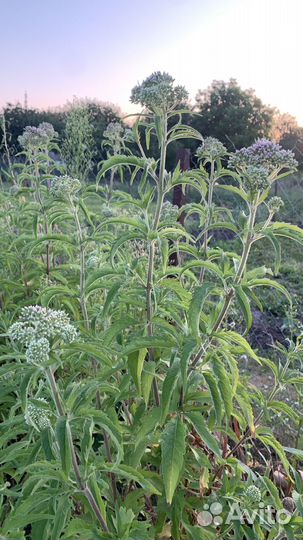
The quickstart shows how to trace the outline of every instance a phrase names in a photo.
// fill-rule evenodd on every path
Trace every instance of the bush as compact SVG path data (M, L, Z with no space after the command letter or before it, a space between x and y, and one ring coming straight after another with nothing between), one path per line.
M146 123L140 114L129 139L138 146L137 156L128 151L128 139L102 164L95 186L70 176L62 165L58 171L48 153L55 143L48 129L38 134L29 128L22 140L25 163L16 168L16 186L1 193L2 334L0 375L2 379L1 410L3 416L1 442L1 532L7 539L138 539L167 538L216 539L275 538L281 533L292 539L302 531L302 481L296 461L290 461L292 453L301 460L301 450L283 447L272 434L272 415L282 413L301 427L301 417L278 398L281 387L292 384L301 396L303 379L297 367L302 351L300 337L286 349L276 343L276 362L259 356L246 339L252 323L252 305L259 305L258 288L271 287L291 302L287 289L272 277L273 272L265 266L247 265L253 244L270 241L276 250L276 271L280 261L279 238L284 237L303 243L301 228L273 220L279 203L268 199L272 184L297 166L291 153L264 139L230 156L228 169L221 166L227 149L214 138L204 140L198 131L182 123L178 105L187 93L166 74L155 73L135 89L131 98L145 107ZM167 149L175 140L191 138L199 143L197 168L183 172L178 165L169 174L166 170ZM244 360L257 362L272 370L275 382L266 396L241 378L238 364ZM134 195L118 190L109 192L102 184L113 169L127 172L138 188ZM223 189L240 197L246 209L238 215L215 205L214 192ZM225 250L214 246L212 233L215 229L228 230L242 240L240 252ZM170 192L178 185L198 193L198 201L178 209L169 202ZM160 149L160 160L147 157L141 140L144 133L147 149L152 138ZM198 215L200 228L195 235L187 231L193 215ZM170 254L177 253L177 266L170 264ZM185 213L184 225L178 220L180 213Z

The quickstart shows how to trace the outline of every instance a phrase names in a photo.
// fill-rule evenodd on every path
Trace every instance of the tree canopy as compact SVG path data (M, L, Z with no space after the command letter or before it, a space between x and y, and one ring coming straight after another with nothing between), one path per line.
M272 124L274 109L263 104L261 100L255 94L253 90L243 90L239 85L235 79L231 79L227 82L214 80L207 89L198 91L195 108L199 115L195 115L192 122L195 128L199 130L205 136L209 136L216 137L226 145L229 150L237 149L252 144L257 138L269 136Z

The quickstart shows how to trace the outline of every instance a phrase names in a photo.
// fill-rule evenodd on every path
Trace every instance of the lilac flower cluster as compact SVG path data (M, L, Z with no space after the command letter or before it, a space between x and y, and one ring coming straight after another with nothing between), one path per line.
M163 110L168 110L179 104L183 101L187 100L189 94L183 86L173 86L174 80L169 74L164 72L162 73L158 71L153 73L140 84L137 85L132 89L130 101L136 104L140 104L148 109L152 111Z
M18 141L21 147L27 150L40 150L47 147L50 142L58 136L57 132L56 132L51 124L46 122L42 122L44 123L40 123L38 127L32 126L27 126L24 130L23 134L18 137Z
M258 140L252 145L249 147L238 150L229 158L229 167L242 170L249 166L261 166L267 169L268 173L269 173L283 169L295 170L298 164L294 157L293 151L283 149L280 145L263 138Z
M81 188L81 184L80 180L72 177L65 175L58 177L54 177L52 181L50 190L51 194L55 197L66 199L75 195Z
M73 342L77 337L77 330L70 322L69 316L64 311L47 308L39 306L28 306L23 308L18 322L14 323L10 328L9 334L12 339L31 349L31 342L45 338L48 340L58 338L67 343ZM42 347L45 352L47 350Z
M206 137L203 142L202 145L197 148L196 155L199 159L207 159L207 158L212 160L224 157L227 153L226 147L217 139L213 137Z

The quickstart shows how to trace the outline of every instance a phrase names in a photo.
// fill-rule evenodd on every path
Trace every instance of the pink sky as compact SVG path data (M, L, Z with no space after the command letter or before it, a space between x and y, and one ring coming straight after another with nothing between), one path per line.
M41 2L34 0L1 0L1 20L0 47L2 79L0 89L0 107L7 102L23 101L26 89L29 106L40 107L59 106L76 97L89 97L118 104L126 113L133 110L128 100L132 86L156 70L165 70L172 74L178 82L185 85L193 99L198 89L207 87L213 79L236 78L243 88L253 88L263 101L295 116L303 125L303 78L300 66L303 47L301 27L303 18L303 0L156 0L147 2L136 0L45 0Z

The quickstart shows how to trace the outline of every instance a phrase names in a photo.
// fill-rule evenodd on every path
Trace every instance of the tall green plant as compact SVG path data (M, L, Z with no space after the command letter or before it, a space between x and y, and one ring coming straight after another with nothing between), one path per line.
M65 130L65 135L62 152L66 165L67 173L83 181L87 180L93 167L93 160L95 153L92 118L90 113L88 107L75 104L71 109L67 116Z
M0 371L3 381L2 405L5 431L0 435L3 509L0 518L3 533L6 537L50 540L80 538L147 539L169 537L175 539L217 539L276 538L282 533L290 538L299 537L302 524L302 480L291 455L303 458L300 449L285 448L274 438L268 419L279 410L300 424L290 408L278 398L281 387L292 384L301 392L303 379L297 366L302 350L300 340L286 348L276 344L277 362L260 356L249 344L249 332L253 319L252 305L261 305L257 292L260 287L272 287L291 302L289 294L265 266L256 267L250 255L254 243L267 241L275 252L275 272L279 271L281 236L303 243L301 228L273 220L282 201L270 197L271 185L297 166L292 154L264 139L229 156L227 169L221 163L227 151L217 139L203 139L200 133L182 123L183 110L178 109L188 94L167 74L155 73L134 88L131 99L144 107L132 129L139 154L113 155L103 163L95 187L68 176L52 177L47 199L47 217L55 231L35 238L29 217L23 221L28 241L21 251L27 251L31 265L31 281L37 283L35 266L46 244L52 245L53 259L48 282L35 289L29 280L15 292L14 303L6 304L11 288L4 291L3 306L9 305L1 319L4 335ZM174 141L186 138L199 140L199 168L187 171L167 171L167 150ZM244 356L251 362L259 362L272 371L275 383L267 395L257 391L241 377L239 368ZM115 189L110 198L99 180L116 168L127 171L131 181L137 178L135 195ZM196 193L199 199L179 210L186 213L185 226L177 222L178 213L168 199L176 184ZM216 190L227 190L242 200L247 210L238 214L215 206ZM241 240L240 252L218 249L212 232L226 228ZM286 502L291 510L285 522L260 517L260 500L279 512ZM256 512L252 518L229 520L232 502L242 511ZM160 149L158 160L145 155L152 139ZM177 249L181 255L179 266L170 266L170 253ZM257 472L253 464L260 453L267 466ZM193 221L197 213L201 219L193 235ZM27 186L26 197L36 197L35 190ZM231 320L235 308L243 320ZM274 455L276 466L270 466Z

